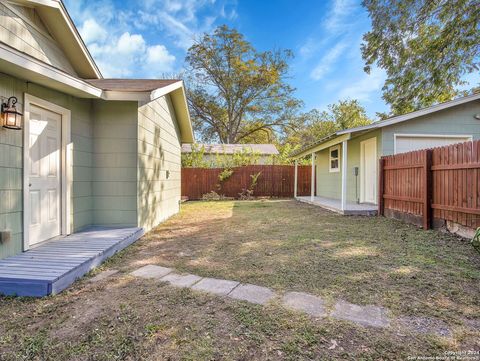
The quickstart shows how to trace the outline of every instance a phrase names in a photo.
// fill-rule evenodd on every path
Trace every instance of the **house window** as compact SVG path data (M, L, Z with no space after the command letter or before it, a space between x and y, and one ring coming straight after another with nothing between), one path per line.
M340 150L340 146L334 146L329 149L329 171L332 172L339 172L339 168Z

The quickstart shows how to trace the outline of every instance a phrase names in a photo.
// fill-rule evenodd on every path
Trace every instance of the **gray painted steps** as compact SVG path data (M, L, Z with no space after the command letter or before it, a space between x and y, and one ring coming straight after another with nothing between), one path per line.
M92 227L84 231L63 238L50 241L40 245L26 252L0 261L0 294L9 295L40 297L58 293L71 285L74 281L102 263L106 259L133 243L143 235L143 229L134 227L123 228Z

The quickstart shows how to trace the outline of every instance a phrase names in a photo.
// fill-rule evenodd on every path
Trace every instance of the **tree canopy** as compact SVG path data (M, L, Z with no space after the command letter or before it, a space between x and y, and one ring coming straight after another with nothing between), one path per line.
M281 50L258 52L239 32L224 25L217 28L213 34L205 34L188 50L186 61L189 66L188 73L188 100L195 131L203 141L219 141L223 143L240 143L254 139L270 139L277 133L293 127L296 115L302 103L293 97L293 89L286 81L289 67L288 61L294 55L288 50Z
M383 97L390 105L393 114L405 113L440 102L450 100L459 94L458 88L466 83L462 80L466 74L479 71L480 53L480 0L364 0L363 4L369 12L372 22L372 30L365 34L362 49L362 55L366 63L365 70L368 74L374 64L387 71L387 79L383 88Z
M372 122L368 117L365 110L361 104L356 100L346 99L348 100L341 100L336 103L328 105L328 110L324 111L319 111L318 109L314 109L309 112L304 114L304 122L305 126L295 131L289 132L287 139L288 143L305 145L312 143L326 136L339 130L343 130L370 124Z

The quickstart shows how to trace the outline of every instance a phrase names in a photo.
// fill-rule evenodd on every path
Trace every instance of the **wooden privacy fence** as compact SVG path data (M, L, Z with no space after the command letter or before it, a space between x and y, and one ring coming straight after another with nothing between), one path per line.
M224 168L182 168L182 184L181 188L182 196L192 200L196 200L201 199L204 194L214 191L225 196L237 198L244 188L248 188L252 183L251 175L260 173L253 195L263 197L293 197L294 193L294 166L284 165L252 165L232 168L233 174L225 181L221 183L221 189L218 188L219 180L219 175ZM310 190L311 166L298 166L298 175L297 196L310 195Z
M421 225L426 229L431 228L433 223L449 221L471 228L476 228L480 226L480 196L479 187L480 165L480 141L474 141L436 148L421 150L384 157L380 158L379 197L379 214L402 219Z

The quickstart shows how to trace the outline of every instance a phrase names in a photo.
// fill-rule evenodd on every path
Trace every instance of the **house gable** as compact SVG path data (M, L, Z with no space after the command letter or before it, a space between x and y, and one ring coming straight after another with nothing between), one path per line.
M35 8L2 2L0 5L0 41L17 50L67 73L74 76L78 75L59 44L50 33Z

